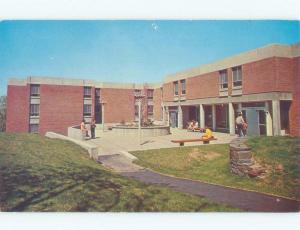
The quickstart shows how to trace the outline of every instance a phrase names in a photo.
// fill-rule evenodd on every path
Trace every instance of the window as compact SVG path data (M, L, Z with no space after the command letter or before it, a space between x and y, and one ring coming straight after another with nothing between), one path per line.
M174 91L174 95L177 96L178 94L178 81L174 82L173 81Z
M137 105L135 105L135 116L138 116L139 114L139 106Z
M91 87L84 87L84 98L91 98Z
M34 84L30 86L30 95L33 96L40 96L40 92L39 88L40 90L40 85L34 85Z
M237 67L232 68L233 74L232 73L233 79L233 87L243 86L242 85L242 70L241 66Z
M134 95L135 97L139 97L142 96L142 91L137 89L134 90Z
M228 89L228 79L227 70L223 70L219 72L220 76L219 74L219 79L220 89Z
M39 124L30 124L29 127L29 132L32 133L38 133L39 131Z
M97 88L95 90L95 97L97 98L98 97L99 99L100 95L100 90L101 89Z
M184 95L186 94L186 80L185 79L180 81L181 85L181 94Z
M83 110L84 116L91 116L92 110L91 108L93 107L89 104L84 104L84 112Z
M147 98L149 99L153 99L154 90L152 89L148 89L147 92Z
M30 104L30 116L39 116L39 104Z
M153 105L148 105L147 111L148 109L148 114L151 114L149 115L153 114Z

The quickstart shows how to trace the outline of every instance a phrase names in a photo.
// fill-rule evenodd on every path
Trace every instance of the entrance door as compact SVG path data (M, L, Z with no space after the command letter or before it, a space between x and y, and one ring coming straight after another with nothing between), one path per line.
M178 127L177 123L178 117L177 112L173 111L170 111L170 125L173 129L174 128Z
M250 108L245 110L245 118L248 124L247 133L247 135L260 135L259 126L259 120L258 111L255 109L250 109Z

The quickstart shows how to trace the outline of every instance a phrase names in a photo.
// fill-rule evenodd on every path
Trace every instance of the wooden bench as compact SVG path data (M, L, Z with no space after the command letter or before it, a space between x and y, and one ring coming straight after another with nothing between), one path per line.
M184 146L184 143L189 142L197 142L202 141L204 145L205 144L209 144L211 142L209 141L216 140L218 139L214 137L213 137L209 139L198 138L196 139L191 139L175 140L171 140L171 142L175 143L179 143L179 146Z

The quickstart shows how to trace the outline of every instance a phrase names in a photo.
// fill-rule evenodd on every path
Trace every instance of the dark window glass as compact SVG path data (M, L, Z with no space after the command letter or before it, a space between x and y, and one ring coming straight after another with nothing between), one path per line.
M98 88L96 89L95 90L95 97L100 97L100 89Z
M181 83L181 94L184 94L182 95L186 94L186 80L182 80L180 81Z
M89 104L84 104L84 116L91 116L92 110L91 111L92 106Z
M91 98L91 87L84 87L84 98Z
M38 133L39 131L39 124L30 124L29 127L29 132L32 133Z
M224 71L220 71L219 74L219 79L220 89L227 89L228 87L228 79L227 70L222 70Z
M138 116L139 112L139 106L137 105L135 105L135 116Z
M148 105L148 114L153 114L153 106L152 105Z
M233 81L233 85L234 87L241 86L242 86L242 70L241 66L237 67L232 68L233 74L232 73Z
M31 104L30 107L30 116L39 116L39 104Z
M152 89L148 89L147 92L147 98L149 99L153 99L154 90Z
M178 95L178 81L177 81L173 83L174 87L174 95Z
M31 85L30 88L30 95L33 96L40 96L40 85Z

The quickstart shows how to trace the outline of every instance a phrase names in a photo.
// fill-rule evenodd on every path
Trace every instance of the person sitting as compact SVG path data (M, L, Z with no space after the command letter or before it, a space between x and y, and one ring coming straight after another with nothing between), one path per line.
M187 130L189 131L193 131L193 126L194 126L193 122L195 121L191 120L193 121L188 122L188 125Z
M199 125L197 121L195 121L193 127L193 131L197 131L197 130L199 127Z
M202 139L205 140L209 140L209 139L213 138L213 134L211 130L206 126L205 128L205 132L202 136Z
M85 120L83 119L80 125L80 128L84 136L84 133L86 137L89 137L88 132L88 130L85 125Z

